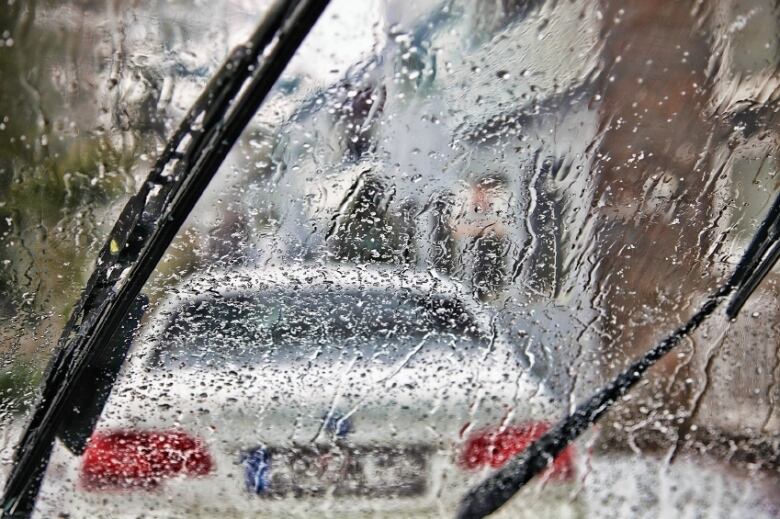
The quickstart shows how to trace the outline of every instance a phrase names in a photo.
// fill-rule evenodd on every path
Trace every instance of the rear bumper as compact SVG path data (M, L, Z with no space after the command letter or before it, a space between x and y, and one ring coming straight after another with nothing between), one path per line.
M66 517L70 519L83 518L129 519L212 518L226 519L250 517L287 518L308 518L312 517L348 519L405 517L414 518L454 517L460 498L468 488L483 477L485 473L465 473L443 457L432 460L430 486L418 497L397 498L319 496L295 498L264 497L253 495L246 490L240 465L222 465L221 471L207 477L172 479L153 490L109 491L87 491L78 481L78 460L68 455L65 459L53 460L36 507L35 517L44 518ZM584 518L583 508L578 500L577 480L531 485L494 517L577 519Z
M313 499L269 501L257 499L239 506L218 503L180 506L162 495L108 496L104 495L94 499L81 496L63 499L58 503L48 499L39 503L35 516L42 518L65 517L69 518L124 519L218 518L222 519L245 518L309 518L316 515L322 518L356 519L371 518L379 519L403 517L425 519L430 518L455 517L455 508L449 503L444 503L433 500L343 500ZM544 491L536 495L520 496L492 517L527 519L535 518L580 519L585 517L581 506L570 498L571 488L557 488L552 491Z

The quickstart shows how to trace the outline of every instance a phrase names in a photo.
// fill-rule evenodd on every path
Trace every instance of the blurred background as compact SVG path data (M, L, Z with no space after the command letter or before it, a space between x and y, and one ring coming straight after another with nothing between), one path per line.
M529 0L333 1L218 174L145 288L154 301L196 270L253 265L356 263L367 267L382 264L450 277L467 286L477 300L491 307L546 374L548 383L571 407L688 317L732 268L778 189L778 99L780 95L780 9L774 0L671 1L647 0ZM269 3L244 0L0 0L0 418L5 466L60 331L94 265L94 259L123 204L136 191L172 130L229 50L249 34ZM719 316L660 365L601 425L590 446L596 451L717 460L727 473L757 478L776 490L780 455L780 338L777 277L773 272L733 324Z

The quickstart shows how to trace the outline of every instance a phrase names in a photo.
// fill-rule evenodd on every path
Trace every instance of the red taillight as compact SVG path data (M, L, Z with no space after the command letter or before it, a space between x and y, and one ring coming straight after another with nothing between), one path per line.
M131 431L116 431L94 434L90 440L84 453L81 472L81 481L87 489L116 488L149 488L158 485L163 479L177 475L199 476L209 473L213 466L212 459L199 440L181 432Z
M517 454L523 451L534 441L543 435L550 428L548 423L533 423L528 425L512 426L478 431L469 437L458 461L460 466L470 470L475 470L488 466L494 468L499 468ZM574 476L573 455L573 447L568 447L554 460L552 465L544 474L545 479L564 480L570 479Z

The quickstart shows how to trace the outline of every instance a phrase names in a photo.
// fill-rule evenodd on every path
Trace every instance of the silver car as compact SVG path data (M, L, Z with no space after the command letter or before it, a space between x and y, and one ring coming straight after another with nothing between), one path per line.
M182 286L159 305L139 335L82 457L57 445L38 505L39 516L122 517L310 516L314 512L340 516L452 516L460 497L472 485L542 434L559 408L524 356L498 329L492 314L455 283L426 274L339 267L292 266L282 269L241 270L200 275ZM575 481L575 459L568 451L553 464L544 478L551 488L566 488ZM567 499L554 499L555 517L574 516L576 507Z

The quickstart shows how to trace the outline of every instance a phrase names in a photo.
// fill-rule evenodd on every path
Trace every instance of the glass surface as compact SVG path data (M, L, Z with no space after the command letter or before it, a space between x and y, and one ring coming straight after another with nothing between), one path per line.
M57 443L36 510L39 517L312 516L453 517L461 496L691 315L730 273L778 192L779 11L775 1L545 0L333 0L204 194L143 290L152 301L85 456ZM166 140L217 66L263 17L268 2L179 0L120 2L16 0L0 7L0 356L0 453L5 470L52 349L117 213L139 186ZM777 517L780 513L780 374L778 273L775 268L733 322L720 311L662 361L584 437L501 511L506 517Z

